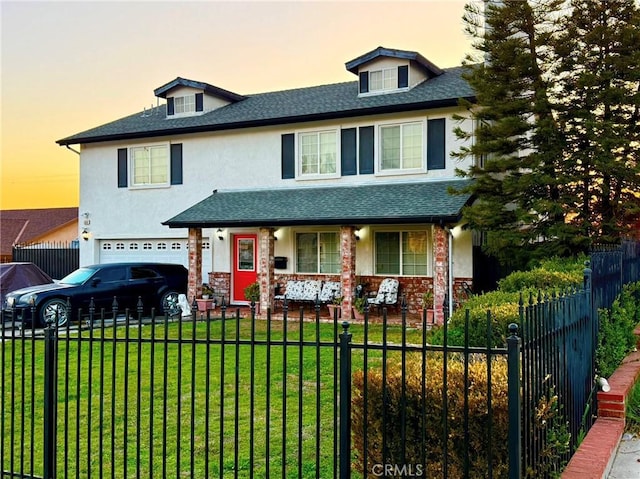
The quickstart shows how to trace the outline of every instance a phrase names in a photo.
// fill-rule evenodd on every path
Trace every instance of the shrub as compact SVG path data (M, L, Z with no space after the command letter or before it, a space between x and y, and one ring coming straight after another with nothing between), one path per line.
M382 370L370 367L367 372L367 391L364 393L364 371L355 372L353 386L353 412L352 416L353 446L356 452L355 470L372 478L372 468L376 464L423 465L423 477L442 477L444 447L443 406L443 363L441 355L428 358L424 400L422 396L422 362L420 358L409 358L406 363L405 398L402 397L402 372L400 364L391 362L387 364L386 383L382 383ZM449 477L463 477L463 468L467 457L472 478L488 478L487 437L491 436L493 474L495 478L508 477L508 450L507 435L508 427L507 364L503 357L495 357L492 363L492 429L489 430L487 398L488 381L485 357L469 363L469 385L464 385L464 366L462 360L450 360L447 365L447 383L448 465ZM469 393L469 442L467 451L464 442L464 390ZM405 457L402 457L402 408L405 404ZM363 464L365 442L364 425L366 420L367 465ZM386 437L387 456L383 457L383 433ZM367 400L367 416L363 415L365 396ZM423 454L426 458L426 465L422 462ZM423 425L423 412L427 423ZM423 443L423 431L427 441ZM383 415L387 420L383 426Z
M610 376L619 365L627 354L635 348L636 340L633 330L640 320L640 282L624 286L621 294L613 303L610 309L602 309L599 313L599 323L598 346L596 352L596 367L599 374L604 377Z
M475 347L485 347L487 343L487 311L491 311L491 331L490 346L495 347L503 347L506 343L509 323L519 322L519 293L506 293L498 291L471 297L462 308L455 311L448 324L448 345L457 346L464 345L465 338L464 334L466 311L469 310L469 345ZM427 340L432 344L444 344L444 327L439 327L431 330Z

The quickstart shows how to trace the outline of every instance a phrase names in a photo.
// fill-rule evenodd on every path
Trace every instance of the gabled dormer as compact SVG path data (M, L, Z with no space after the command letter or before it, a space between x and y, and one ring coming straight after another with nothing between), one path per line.
M366 96L393 93L406 91L431 78L441 75L443 71L417 52L391 49L380 47L346 63L347 70L359 76L359 96Z
M216 109L245 99L243 96L203 82L195 81L178 77L172 81L154 90L155 97L166 99L167 103L167 118L175 118L199 115Z

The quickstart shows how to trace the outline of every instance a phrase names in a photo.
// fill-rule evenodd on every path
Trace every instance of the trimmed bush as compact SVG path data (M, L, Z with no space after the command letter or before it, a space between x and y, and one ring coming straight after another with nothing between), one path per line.
M463 477L465 459L469 459L470 478L488 478L488 437L492 437L492 454L493 478L506 478L508 474L508 452L507 435L508 429L507 362L502 356L494 358L492 364L492 428L489 429L487 397L488 384L486 358L482 356L469 363L469 383L465 388L463 360L453 354L447 365L448 373L444 379L442 355L429 353L425 388L427 396L422 397L422 362L420 358L409 358L406 365L405 398L402 397L402 373L400 364L388 361L385 389L382 380L382 370L370 367L367 373L367 417L364 416L364 371L355 372L353 383L352 416L353 446L356 452L355 470L367 477L375 477L374 464L420 465L423 469L422 477L442 477L444 452L443 399L443 385L446 379L448 390L447 398L448 450L448 477ZM469 394L469 438L468 451L465 447L464 414L464 390ZM402 456L402 408L405 404L406 430L405 457ZM367 465L364 464L365 422L366 426ZM387 457L383 457L383 433L386 437ZM423 430L427 440L423 444ZM426 424L422 424L424 411ZM383 416L387 420L383 426Z
M517 271L511 274L499 281L498 286L500 291L507 292L560 290L565 290L568 288L582 285L584 278L584 263L588 258L583 255L577 258L554 258L542 261L539 266L527 271Z
M636 338L633 332L640 319L640 282L624 286L621 295L615 299L610 309L602 309L599 313L599 323L598 346L596 352L596 367L599 374L604 377L609 377L620 364L626 355L636 347Z
M463 346L465 339L464 333L467 310L469 311L469 345L475 347L486 347L488 330L487 323L487 311L491 311L491 335L489 343L491 347L505 347L508 331L508 324L519 321L519 293L507 293L496 291L472 297L459 309L454 312L448 324L448 345L457 346ZM432 344L444 344L444 327L439 327L431 330L427 340Z

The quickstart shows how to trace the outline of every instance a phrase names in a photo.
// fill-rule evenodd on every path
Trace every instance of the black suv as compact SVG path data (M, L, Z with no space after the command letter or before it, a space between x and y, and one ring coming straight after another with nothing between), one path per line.
M175 264L149 263L110 263L81 267L55 283L28 287L13 291L7 295L3 309L3 319L19 321L42 327L48 322L57 321L58 326L66 324L69 320L76 319L79 309L87 315L92 298L97 314L103 308L110 313L115 296L118 304L118 309L121 313L127 308L135 311L140 297L145 312L150 312L153 307L161 314L176 314L179 293L186 293L188 272L184 266ZM67 310L67 300L72 308ZM31 316L35 307L35 319Z

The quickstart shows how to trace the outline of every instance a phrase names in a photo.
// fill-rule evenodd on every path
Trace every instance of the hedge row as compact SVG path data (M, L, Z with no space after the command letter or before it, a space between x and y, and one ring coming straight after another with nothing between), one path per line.
M376 465L385 464L405 465L422 468L422 477L442 477L444 464L444 408L442 384L448 384L446 421L448 428L447 457L448 477L462 477L466 459L473 478L487 478L489 465L488 437L491 437L491 461L494 478L508 477L508 447L507 440L508 424L507 369L506 359L499 357L493 359L491 372L492 414L488 416L487 392L488 388L487 365L485 356L469 363L469 383L465 386L463 361L453 354L447 364L447 377L443 377L443 362L441 354L430 353L427 360L425 397L422 391L422 359L408 358L406 366L405 397L402 392L402 374L400 364L393 362L387 363L386 382L384 387L380 368L370 369L367 374L367 427L365 436L365 414L364 371L359 371L354 374L352 412L353 445L356 452L355 470L369 477L376 477ZM469 415L469 448L465 449L464 412L464 390L468 391ZM403 403L405 407L405 456L402 455ZM366 437L367 465L363 463ZM382 437L386 437L386 454L384 455ZM426 466L422 461L426 456Z

